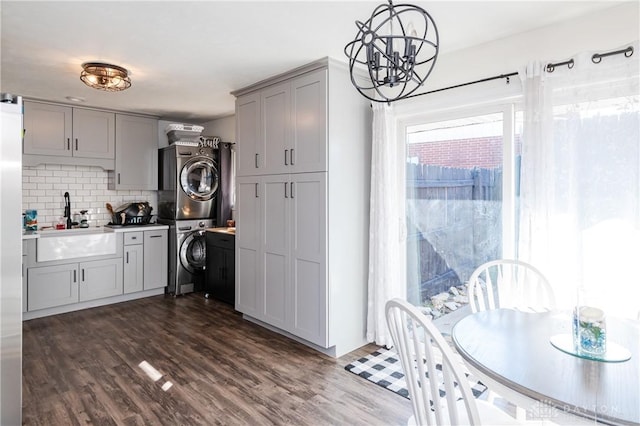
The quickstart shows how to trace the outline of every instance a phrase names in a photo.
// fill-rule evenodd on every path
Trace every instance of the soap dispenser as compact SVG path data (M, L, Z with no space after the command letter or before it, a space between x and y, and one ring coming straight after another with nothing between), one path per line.
M88 210L82 210L80 211L81 215L80 222L80 227L83 228L88 228L89 226L88 222L88 218L87 214Z

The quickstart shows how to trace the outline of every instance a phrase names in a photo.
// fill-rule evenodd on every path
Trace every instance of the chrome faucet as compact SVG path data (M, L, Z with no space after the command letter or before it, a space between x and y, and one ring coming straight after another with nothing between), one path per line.
M69 193L65 191L64 196L65 204L64 213L64 217L66 217L66 228L68 229L72 229L71 211Z

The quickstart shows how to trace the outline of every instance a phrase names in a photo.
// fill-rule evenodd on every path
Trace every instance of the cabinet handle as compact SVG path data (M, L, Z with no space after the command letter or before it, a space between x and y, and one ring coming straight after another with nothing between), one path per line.
M117 183L120 184L120 173L118 173L117 176Z
M258 163L258 158L259 154L257 152L255 155L255 168L259 168Z
M67 150L71 150L70 139L71 138L67 138Z
M75 269L73 272L73 282L76 283L77 281L77 272Z
M83 283L85 280L85 271L86 270L82 269L82 277L81 279Z
M75 149L77 152L78 148L78 140L76 137L75 142Z
M284 185L284 196L285 198L289 198L287 190L287 182L285 182Z
M127 252L126 255L126 262L128 265L129 261L129 252Z
M295 164L294 159L294 150L293 147L290 151L290 164L293 165Z
M291 182L290 185L290 198L295 198L294 195L294 182Z
M284 163L286 167L288 165L287 156L289 150L287 149L285 149L284 152Z
M161 235L151 235L150 238L160 238L163 236Z
M258 183L255 183L255 198L258 198L259 197L258 190Z

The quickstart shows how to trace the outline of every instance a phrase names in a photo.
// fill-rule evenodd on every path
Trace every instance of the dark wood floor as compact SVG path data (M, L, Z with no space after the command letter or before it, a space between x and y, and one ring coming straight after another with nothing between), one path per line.
M217 301L204 299L200 292L180 297L159 296L24 322L23 343L23 425L237 425L289 424L294 425L385 425L405 424L411 413L410 401L348 372L343 368L349 362L376 349L372 344L336 360L245 320L229 306ZM145 360L164 376L154 382L138 365Z

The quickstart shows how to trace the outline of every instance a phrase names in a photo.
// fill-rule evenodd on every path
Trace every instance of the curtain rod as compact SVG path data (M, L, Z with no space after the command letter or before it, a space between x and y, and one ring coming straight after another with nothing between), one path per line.
M510 77L518 75L518 72L512 72L507 74L503 74L478 80L447 87L434 90L418 94L415 94L407 96L404 99L430 94L452 89L466 86L484 82L505 78L507 79L507 84L510 83Z
M478 80L473 81L447 87L429 91L427 92L406 96L405 99L426 95L448 90L499 79L506 78L508 85L510 82L510 77L518 75L518 72L510 72L512 73L503 74ZM634 48L630 46L624 49L603 53L597 53L592 55L591 59L593 63L597 64L601 62L602 58L614 55L621 54L628 58L632 56L634 52ZM554 71L556 67L566 65L570 70L574 65L574 59L569 59L571 60L555 63L550 63L546 65L545 70L550 73Z

